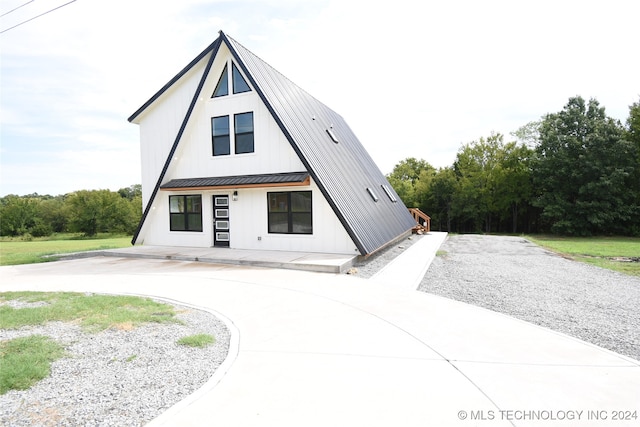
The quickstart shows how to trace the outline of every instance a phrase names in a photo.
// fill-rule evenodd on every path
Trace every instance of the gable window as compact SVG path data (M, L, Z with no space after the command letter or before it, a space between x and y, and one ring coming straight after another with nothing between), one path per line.
M247 82L235 64L236 63L231 62L232 67L231 78L233 94L237 94L251 91L251 89ZM228 66L226 63L213 93L212 98L220 97L229 95L229 77Z
M313 230L312 221L312 191L302 191L300 192L271 192L267 193L268 203L268 232L278 234L312 234Z
M227 65L225 65L225 66L212 96L212 98L217 97L224 96L228 95L228 80Z
M170 231L195 231L200 232L203 230L202 225L202 204L201 195L176 195L169 196L170 220Z
M254 139L253 116L253 112L243 113L234 115L235 145L235 154L251 153L254 152Z
M213 156L228 155L230 154L230 137L229 116L212 117L212 144Z
M232 63L233 83L233 93L235 94L247 92L251 90L249 86L240 72L234 63Z

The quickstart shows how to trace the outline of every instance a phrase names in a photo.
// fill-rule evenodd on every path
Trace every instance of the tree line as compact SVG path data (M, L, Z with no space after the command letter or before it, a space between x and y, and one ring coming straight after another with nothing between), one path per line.
M80 233L86 236L94 236L100 232L133 234L141 218L142 208L141 185L137 184L129 187L122 188L116 192L108 190L83 190L57 196L32 194L21 196L11 194L0 198L0 236L23 236L42 237L57 233L69 232Z
M545 115L539 121L531 122L514 132L512 141L505 141L504 135L496 133L462 145L452 166L436 169L424 160L409 158L398 163L387 178L407 207L418 207L432 217L431 229L453 232L551 233L582 236L603 234L640 235L640 101L629 106L629 116L624 124L607 116L597 100L574 97L558 112ZM77 232L91 237L102 231L133 234L142 216L141 186L137 184L114 192L107 190L83 190L56 196L32 194L24 196L10 195L0 198L0 236L47 236L55 232Z
M397 164L387 178L407 207L418 207L430 216L432 229L453 232L549 233L578 236L601 235L640 235L640 101L629 106L629 116L624 124L606 115L605 110L594 98L587 102L580 96L571 98L561 111L547 114L538 121L529 123L512 134L514 140L506 141L504 135L496 133L462 145L452 166L436 169L424 160L409 157Z

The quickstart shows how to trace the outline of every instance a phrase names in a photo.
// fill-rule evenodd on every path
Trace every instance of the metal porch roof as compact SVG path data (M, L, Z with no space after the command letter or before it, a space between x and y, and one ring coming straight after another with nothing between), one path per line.
M239 176L211 177L178 179L173 179L159 187L164 190L171 189L184 189L197 188L236 187L240 188L244 187L273 186L302 185L309 181L309 173L305 172L295 172L293 173L260 174Z

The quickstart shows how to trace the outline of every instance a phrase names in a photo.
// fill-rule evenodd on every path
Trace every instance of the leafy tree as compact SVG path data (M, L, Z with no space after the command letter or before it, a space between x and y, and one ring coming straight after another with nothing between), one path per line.
M490 233L494 214L498 213L499 207L499 187L502 172L503 142L503 136L497 133L465 145L459 150L453 167L459 180L459 192L454 200L457 212L464 221L469 221L474 224L474 230L479 232L481 228Z
M635 206L640 206L640 101L633 103L629 108L629 116L626 122L625 139L634 145L636 152L635 176L631 181L632 186L628 189L635 194ZM635 216L635 220L632 225L631 233L635 235L640 235L640 212L637 212Z
M540 143L536 148L536 155L533 164L533 181L539 195L533 202L542 209L542 216L550 225L553 232L576 235L623 232L638 210L633 194L628 190L634 186L632 181L638 167L636 146L623 138L623 129L620 123L606 116L604 108L593 98L587 103L580 97L571 98L561 112L545 115L540 128Z
M141 197L142 195L142 186L139 184L135 184L128 187L122 188L118 190L118 194L122 197L127 199L131 201L136 197Z
M524 145L529 148L534 148L537 144L539 140L541 121L531 121L514 132L510 134L515 137L518 142Z
M416 187L421 185L417 183L422 179L423 183L431 177L435 172L435 168L426 161L413 158L408 158L401 161L396 165L391 173L387 177L389 182L400 197L405 205L409 207L418 207L422 198L421 194L416 194Z
M29 232L29 230L35 226L37 218L39 199L31 197L22 197L15 195L7 195L1 199L0 208L0 234L8 236L18 236Z
M58 233L67 231L69 216L68 208L65 202L65 196L56 196L56 197L43 200L40 206L40 211L39 216L46 225L50 228L52 232L58 232Z
M72 194L68 196L69 215L69 223L71 231L81 232L88 236L94 236L99 232L129 232L132 226L131 224L134 219L133 207L128 201L117 193L106 190L95 190L91 191L83 190Z
M430 181L427 193L425 199L425 206L424 211L428 213L431 217L431 225L434 230L451 231L452 213L453 201L457 190L458 182L453 168L449 167L439 169Z
M498 188L497 195L496 206L500 212L502 219L506 219L509 215L511 218L511 232L517 233L519 215L523 208L527 209L532 193L530 161L534 151L524 144L519 145L515 142L511 142L501 146L500 165L496 179Z

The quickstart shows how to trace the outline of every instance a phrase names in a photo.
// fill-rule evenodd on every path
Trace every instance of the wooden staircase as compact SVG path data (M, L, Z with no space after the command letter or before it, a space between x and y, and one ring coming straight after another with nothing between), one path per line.
M411 230L415 234L422 234L430 232L430 225L431 219L428 215L423 212L418 208L407 208L413 217L416 221L416 226Z

